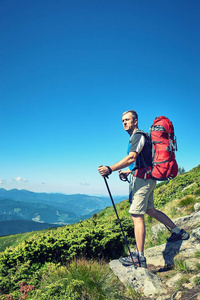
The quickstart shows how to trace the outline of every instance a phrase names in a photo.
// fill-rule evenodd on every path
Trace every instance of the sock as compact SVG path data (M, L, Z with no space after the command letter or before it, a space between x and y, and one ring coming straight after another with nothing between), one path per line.
M144 257L144 252L139 252L139 256L142 257Z
M178 234L180 233L180 228L176 227L173 229L172 228L172 232Z
M138 250L137 249L133 252L132 253L136 256L140 255L139 254Z

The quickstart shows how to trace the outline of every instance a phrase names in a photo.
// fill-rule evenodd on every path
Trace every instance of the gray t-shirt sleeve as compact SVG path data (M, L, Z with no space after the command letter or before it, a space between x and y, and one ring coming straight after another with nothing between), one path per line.
M130 142L131 146L129 152L129 153L132 152L137 152L139 154L142 150L144 146L145 142L145 138L144 135L140 134L132 134L131 139L130 137Z

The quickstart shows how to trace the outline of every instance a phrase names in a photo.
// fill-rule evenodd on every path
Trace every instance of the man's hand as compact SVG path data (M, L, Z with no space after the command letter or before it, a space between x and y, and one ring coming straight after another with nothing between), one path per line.
M101 176L105 177L109 175L110 175L110 171L107 166L101 166L103 165L99 166L98 170Z
M104 177L109 175L113 172L119 170L120 170L127 167L133 163L136 160L137 154L138 156L137 152L130 152L128 155L118 162L114 164L109 167L110 166L99 166L98 170L100 174L100 175ZM128 170L126 171L119 171L121 172L120 174L126 178L131 172L132 171Z
M126 180L128 176L131 172L130 170L126 170L122 171L120 169L119 174L120 179L123 179L121 180L125 179Z

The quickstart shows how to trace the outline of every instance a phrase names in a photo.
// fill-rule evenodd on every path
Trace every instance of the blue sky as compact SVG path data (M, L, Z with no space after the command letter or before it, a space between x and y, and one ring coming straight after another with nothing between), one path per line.
M1 138L0 153L0 187L8 189L26 189L37 192L81 193L94 195L107 193L103 180L96 170L100 164L111 165L125 156L129 137L122 127L121 113L132 108L139 113L139 128L148 131L155 117L164 115L171 119L174 125L178 143L178 151L176 155L179 166L183 167L188 171L199 164L199 142L200 76L200 41L199 37L200 27L200 2L196 0L141 1L129 0L76 0L72 1L62 0L0 0L0 34L1 38L0 57ZM113 194L127 194L127 183L121 182L116 171L109 177L109 184Z

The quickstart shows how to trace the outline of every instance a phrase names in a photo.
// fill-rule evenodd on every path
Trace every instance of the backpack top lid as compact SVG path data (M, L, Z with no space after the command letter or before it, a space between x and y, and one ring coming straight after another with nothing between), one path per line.
M170 134L174 134L174 128L172 122L167 118L163 116L159 116L161 117L156 117L150 129L150 131L165 131Z

